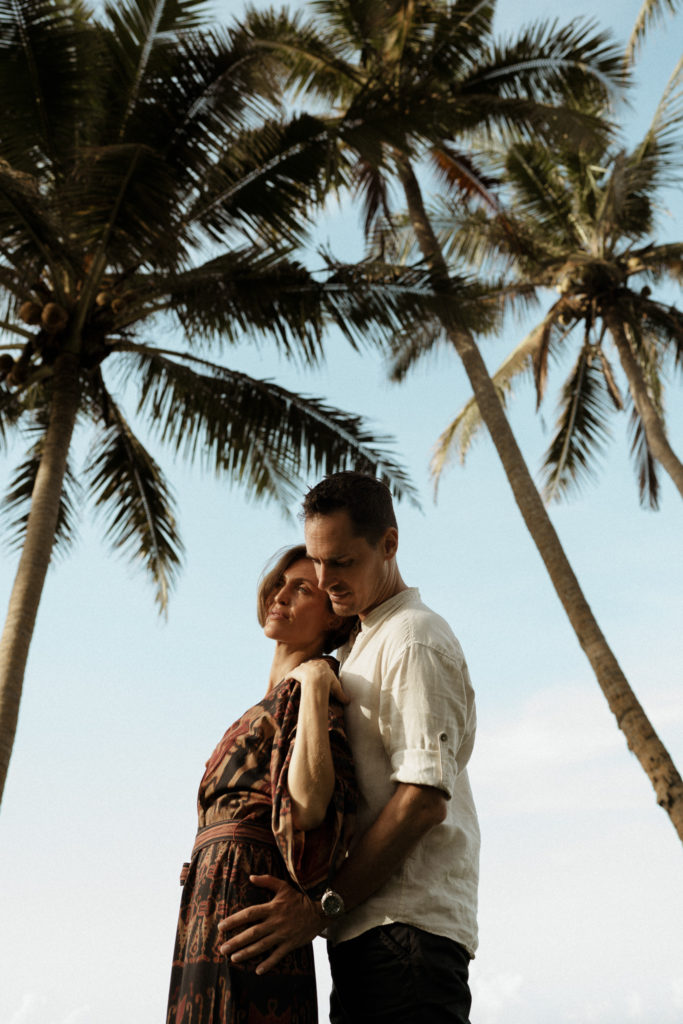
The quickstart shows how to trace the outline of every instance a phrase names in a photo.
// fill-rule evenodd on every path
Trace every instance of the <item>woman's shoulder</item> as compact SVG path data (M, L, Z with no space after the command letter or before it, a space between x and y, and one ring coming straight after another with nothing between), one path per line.
M311 659L311 661L322 661L328 664L336 676L339 676L340 665L338 660L331 655L324 655L319 658ZM292 687L296 687L300 686L299 681L289 676L286 676L272 689L271 694L281 687L291 686Z

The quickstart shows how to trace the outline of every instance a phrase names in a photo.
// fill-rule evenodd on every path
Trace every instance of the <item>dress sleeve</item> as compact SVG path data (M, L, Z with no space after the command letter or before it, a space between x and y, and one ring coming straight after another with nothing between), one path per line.
M271 752L272 829L278 847L293 881L314 899L320 895L329 879L344 858L352 835L357 803L357 788L351 753L344 726L343 707L337 700L331 698L328 710L328 725L332 756L335 770L335 785L324 822L315 829L305 831L294 828L291 802L287 782L288 771L293 751L300 701L300 684L292 680L283 696L281 727Z

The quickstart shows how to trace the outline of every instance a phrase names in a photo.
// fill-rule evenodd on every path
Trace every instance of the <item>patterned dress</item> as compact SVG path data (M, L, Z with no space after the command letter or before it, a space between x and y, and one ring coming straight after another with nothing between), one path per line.
M185 865L181 879L183 887L171 978L167 1024L314 1024L318 1020L312 944L290 952L266 975L255 975L255 968L263 957L236 966L221 956L217 948L226 939L217 932L217 924L229 914L253 904L268 901L272 894L249 883L249 874L269 874L287 880L316 899L346 852L358 797L350 752L344 729L342 705L332 698L328 714L330 740L336 775L335 788L324 823L316 829L305 832L294 829L286 778L295 740L300 697L300 683L286 679L228 729L209 760L198 793L199 828L190 863Z

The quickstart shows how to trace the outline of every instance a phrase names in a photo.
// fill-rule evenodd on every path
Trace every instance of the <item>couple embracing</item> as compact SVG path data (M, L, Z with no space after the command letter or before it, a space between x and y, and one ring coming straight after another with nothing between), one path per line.
M331 1024L469 1024L468 964L475 951L479 831L466 768L472 750L476 723L474 697L462 651L446 622L422 603L417 589L405 586L397 566L398 529L389 491L379 480L353 472L325 477L304 499L305 544L283 553L259 587L259 622L276 645L267 694L228 730L208 762L198 797L199 827L191 860L183 869L183 891L172 972L167 1024L309 1024L317 1021L312 938L326 933L332 979ZM339 662L324 655L339 647Z

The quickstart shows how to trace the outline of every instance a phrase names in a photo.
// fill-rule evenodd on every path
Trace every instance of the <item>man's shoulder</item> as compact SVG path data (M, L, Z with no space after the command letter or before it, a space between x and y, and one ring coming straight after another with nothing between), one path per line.
M395 643L401 646L421 645L438 651L449 657L459 660L463 658L462 649L450 625L442 615L436 612L423 602L418 591L407 592L406 599L397 606L385 620L381 627L387 638L392 637Z

